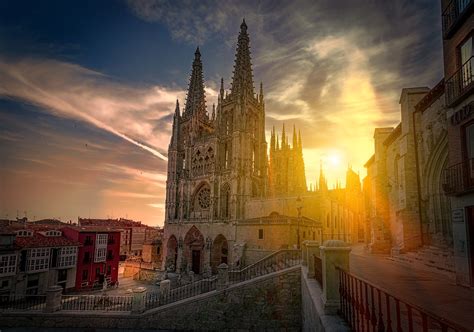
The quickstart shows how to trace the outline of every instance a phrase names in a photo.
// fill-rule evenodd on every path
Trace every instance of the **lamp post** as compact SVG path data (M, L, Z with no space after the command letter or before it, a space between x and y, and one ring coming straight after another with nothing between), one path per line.
M301 211L303 207L302 200L300 196L298 196L296 200L296 206L298 214L297 229L297 249L300 249L300 225L301 215Z

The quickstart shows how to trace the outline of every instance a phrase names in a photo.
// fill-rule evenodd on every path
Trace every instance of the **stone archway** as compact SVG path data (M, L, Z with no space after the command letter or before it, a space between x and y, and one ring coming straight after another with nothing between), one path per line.
M223 263L228 264L228 251L229 251L227 239L221 234L219 234L215 239L212 245L211 256L211 265L212 273L217 273L217 267L221 264Z
M190 230L186 234L184 241L184 249L183 254L184 262L181 263L187 268L197 274L200 274L202 270L203 260L203 250L205 242L202 233L198 230L196 226L192 226Z
M169 267L171 263L173 266L173 270L176 270L177 266L176 267L177 262L178 252L178 242L175 236L171 235L167 242L167 256L166 267Z

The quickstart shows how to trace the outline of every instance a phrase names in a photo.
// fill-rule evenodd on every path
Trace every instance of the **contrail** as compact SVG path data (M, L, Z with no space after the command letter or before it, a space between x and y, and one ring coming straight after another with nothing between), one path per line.
M81 118L87 122L118 136L150 153L155 156L167 162L167 157L158 151L131 138L99 120L83 112L67 100L62 99L56 94L46 90L32 83L22 75L22 73L14 71L10 72L6 70L7 74L16 79L21 84L29 88L28 93L21 89L10 91L7 89L0 89L0 95L11 96L9 97L26 100L47 109L53 109L68 116L72 115L77 118ZM5 65L0 60L0 72L5 70ZM36 94L31 94L32 91L37 93Z

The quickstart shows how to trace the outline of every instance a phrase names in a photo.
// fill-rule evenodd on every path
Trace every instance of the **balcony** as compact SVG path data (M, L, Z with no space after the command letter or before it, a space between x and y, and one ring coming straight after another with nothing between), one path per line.
M463 162L452 166L447 168L443 172L443 189L447 194L452 195L460 195L470 191L474 191L474 159L468 159Z
M473 0L452 0L446 8L442 15L443 33L444 38L447 39L451 37L459 26L461 25L465 17L467 17L467 13L472 7Z
M464 63L459 70L446 81L446 102L449 107L455 106L460 102L471 92L474 85L474 55Z

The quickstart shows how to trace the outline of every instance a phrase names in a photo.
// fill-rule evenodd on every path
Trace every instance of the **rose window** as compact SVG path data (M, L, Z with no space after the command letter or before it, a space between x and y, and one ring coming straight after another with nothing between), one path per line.
M208 188L204 188L199 191L197 199L198 199L198 203L202 210L203 209L208 209L210 205L210 189Z

